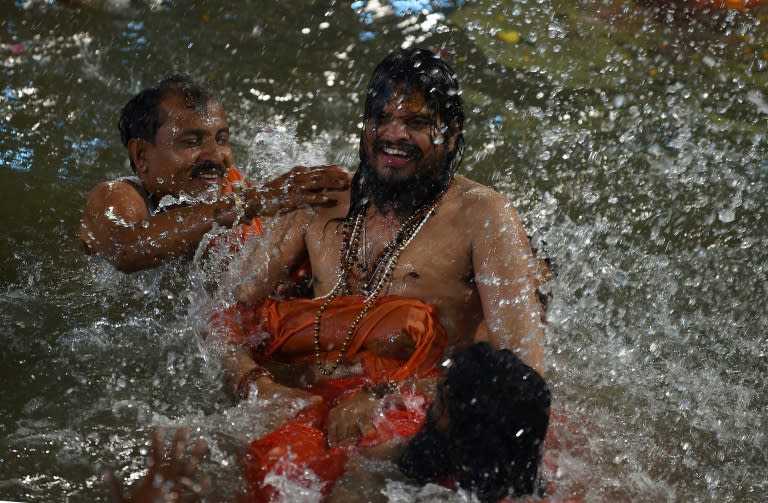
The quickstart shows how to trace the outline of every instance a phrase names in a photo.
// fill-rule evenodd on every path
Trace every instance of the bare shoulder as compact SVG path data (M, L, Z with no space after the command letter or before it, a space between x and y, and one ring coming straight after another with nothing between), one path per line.
M147 204L144 196L140 194L135 184L127 178L118 179L102 182L95 186L89 193L87 199L85 217L90 216L96 218L102 217L105 211L125 217L147 218L148 214Z
M460 206L461 212L467 219L466 224L480 224L484 227L495 221L517 218L517 211L513 204L502 194L491 188L462 176L457 175L453 182L454 191L453 202Z
M308 209L308 213L311 221L311 225L315 226L319 229L324 229L329 222L343 220L346 216L349 210L350 198L350 191L337 192L335 196L337 205L326 207L319 206Z
M143 200L143 198L129 178L117 178L119 179L105 181L101 182L92 188L88 195L87 204L99 203L101 201L107 201L122 198L132 199L135 197Z

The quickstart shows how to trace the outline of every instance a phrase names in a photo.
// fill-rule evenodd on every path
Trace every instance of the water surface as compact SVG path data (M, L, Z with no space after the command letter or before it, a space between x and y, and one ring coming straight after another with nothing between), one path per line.
M220 386L219 367L200 345L195 327L212 278L193 265L173 262L154 271L125 275L84 254L73 236L88 190L99 181L130 173L115 125L119 109L133 93L174 71L188 73L209 84L229 111L238 163L251 176L260 180L296 164L334 162L354 168L364 85L375 64L392 48L417 44L442 49L462 79L467 110L467 152L461 172L504 193L518 205L530 233L547 241L558 270L547 336L548 376L555 387L557 444L547 454L557 502L577 494L587 501L764 501L768 490L767 390L764 377L768 372L766 185L768 177L768 12L765 8L676 20L628 0L564 2L537 0L421 3L423 12L410 12L404 2L238 2L108 1L81 8L50 1L0 1L0 159L2 226L0 245L0 499L34 502L100 500L104 494L99 472L108 465L129 481L139 476L151 428L187 424L213 445L204 470L217 476L223 494L238 490L237 448L280 418L257 401L234 409ZM390 501L466 501L466 495L392 482L386 488Z

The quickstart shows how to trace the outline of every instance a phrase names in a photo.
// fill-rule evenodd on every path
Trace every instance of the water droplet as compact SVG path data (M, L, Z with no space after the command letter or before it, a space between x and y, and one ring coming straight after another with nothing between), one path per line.
M729 223L735 221L735 210L731 209L723 209L718 213L718 217L721 222L725 223Z

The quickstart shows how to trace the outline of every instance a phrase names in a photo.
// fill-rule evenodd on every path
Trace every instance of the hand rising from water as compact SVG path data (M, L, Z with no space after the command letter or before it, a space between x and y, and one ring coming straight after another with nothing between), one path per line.
M201 483L193 479L201 459L208 451L208 444L203 440L198 441L186 455L186 446L187 428L178 428L167 454L164 448L165 429L159 428L152 433L152 452L147 461L148 473L134 489L131 497L124 496L120 482L111 470L104 473L104 481L108 485L110 501L114 503L160 503L174 502L195 503L210 489L210 479L206 477Z

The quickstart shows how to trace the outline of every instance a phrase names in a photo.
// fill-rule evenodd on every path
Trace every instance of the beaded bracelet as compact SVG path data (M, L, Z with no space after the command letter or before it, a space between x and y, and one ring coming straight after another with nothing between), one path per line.
M242 401L247 399L249 395L251 382L260 377L268 377L274 381L274 377L271 372L264 368L259 366L256 366L242 375L238 383L236 395L238 401Z

